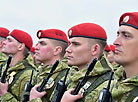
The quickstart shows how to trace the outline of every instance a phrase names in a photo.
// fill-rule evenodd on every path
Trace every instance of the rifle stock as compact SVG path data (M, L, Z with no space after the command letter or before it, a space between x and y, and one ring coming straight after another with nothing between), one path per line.
M84 86L87 81L89 77L89 73L91 72L95 65L98 60L96 57L94 58L93 59L89 65L88 65L86 74L85 75L81 81L80 79L76 87L72 92L72 95L77 95L80 89Z
M31 84L34 70L32 70L32 72L31 76L30 81L26 82L24 90L24 94L23 97L22 102L26 102L29 101L29 94L31 90L32 86L32 84Z
M68 73L70 69L68 67L64 80L60 80L57 85L56 88L52 101L53 102L60 102L62 97L64 93L67 89L67 85L65 85L65 83Z
M112 96L109 90L110 88L111 81L114 73L112 71L110 77L107 87L108 88L103 88L103 89L100 93L99 97L98 102L112 102Z
M54 70L55 70L59 63L59 60L56 60L56 61L52 66L50 73L49 72L48 77L45 77L42 83L37 89L38 92L42 92L49 79L52 75Z

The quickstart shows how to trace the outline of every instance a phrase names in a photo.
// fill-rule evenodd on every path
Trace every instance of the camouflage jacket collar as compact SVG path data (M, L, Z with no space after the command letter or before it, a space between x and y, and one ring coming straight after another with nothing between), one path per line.
M102 75L107 72L112 70L112 69L108 62L107 61L106 57L104 55L96 64L94 68L90 74L88 75L91 76L97 76ZM79 70L78 72L77 67L73 67L70 72L69 77L72 81L77 81L85 76L85 74L87 70L87 68L85 68L81 70Z
M6 61L7 57L4 53L0 52L0 62L2 62Z
M20 61L15 65L14 66L9 68L8 71L8 72L21 70L25 68L24 63L28 63L27 60L23 59L25 60Z
M55 73L60 72L60 71L65 69L68 68L69 68L69 67L66 60L64 59L60 61L57 67L53 73ZM51 65L43 66L45 65L42 66L38 69L40 74L40 75L49 74L51 69Z
M138 86L138 74L134 76L126 79L124 80L122 80L121 84L130 85Z

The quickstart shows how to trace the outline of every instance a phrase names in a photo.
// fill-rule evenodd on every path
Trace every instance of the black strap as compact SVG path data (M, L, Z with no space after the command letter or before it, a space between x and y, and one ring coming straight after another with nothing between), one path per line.
M1 64L0 69L0 78L2 73L2 69L4 65L5 64Z
M105 73L101 76L89 77L89 80L87 81L91 82L91 86L85 91L83 95L84 97L76 102L85 102L85 97L95 89L101 84L106 81L109 80L110 76L110 72L107 72Z
M111 69L111 68L107 62L108 61L104 58L101 58L100 61L101 64L104 69L108 69L106 68L110 69Z

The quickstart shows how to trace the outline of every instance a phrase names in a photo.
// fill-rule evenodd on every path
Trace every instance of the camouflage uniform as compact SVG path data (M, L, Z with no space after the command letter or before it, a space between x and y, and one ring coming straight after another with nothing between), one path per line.
M7 60L7 57L4 53L0 52L0 65Z
M99 95L101 90L105 87L106 88L108 84L109 80L106 81L93 90L85 99L85 100L89 102L89 101L94 102L98 102ZM118 68L114 73L114 79L118 79L123 78L123 76L124 70L122 66L118 67ZM113 87L113 85L114 81L112 79L111 83L110 87L111 85L110 90L111 92L111 90ZM113 102L114 102L114 101L113 100ZM121 101L120 100L120 102L121 102Z
M112 81L110 86L111 86L110 90L112 95L113 101L114 102L132 102L132 101L138 94L138 73L137 75L130 78L127 78L127 80L124 72L124 68L121 66L116 72L115 70L114 76L114 80ZM102 84L92 92L90 94L87 98L86 100L89 101L94 102L98 102L98 99L100 91L104 88L102 87L107 87L108 81L107 81Z
M90 76L88 80L81 90L84 91L83 95L83 99L77 101L80 102L92 102L91 100L87 101L86 99L90 92L92 91L102 83L107 80L109 79L109 73L111 70L111 66L109 66L109 63L105 57L106 56L103 56L100 61L97 62L93 70L90 74L89 76ZM70 83L68 86L68 89L73 88L75 88L79 80L83 78L86 72L87 68L85 68L79 71L75 70L77 68L73 68L70 72L69 77L68 75Z
M50 80L54 80L49 87L50 88L46 88L46 94L42 99L38 98L34 99L28 102L51 102L52 99L54 94L54 91L56 87L58 81L64 77L66 73L66 69L70 67L67 65L67 59L65 58L62 60L61 60L53 74L50 79ZM44 66L46 67L42 67L37 70L39 70L39 74L37 79L37 83L40 84L41 84L45 76L46 77L47 77L51 69L51 66Z
M114 64L113 66L113 70L114 72L121 66L118 64Z
M7 93L0 97L1 102L10 102L8 101L13 102L20 101L22 100L23 92L24 94L24 89L26 82L30 80L31 72L32 74L32 69L35 69L32 67L33 66L29 64L27 60L23 59L25 60L23 60L19 62L14 66L9 68L7 72L7 77L6 81L7 80L9 85L8 86L8 91ZM33 74L34 76L35 77L37 73L36 72L35 70ZM3 72L6 66L6 64L2 70L2 72Z

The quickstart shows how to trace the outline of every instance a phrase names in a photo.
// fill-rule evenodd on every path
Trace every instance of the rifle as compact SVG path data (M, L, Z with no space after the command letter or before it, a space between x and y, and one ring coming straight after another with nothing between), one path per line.
M66 80L68 73L70 69L68 68L64 79L59 81L56 87L56 89L53 97L52 102L60 102L62 97L64 93L67 89L67 85L65 85Z
M37 89L38 92L42 92L49 79L52 75L54 70L55 70L59 63L59 60L55 60L57 61L52 65L50 73L49 72L48 77L45 77L43 81L39 87Z
M26 102L29 101L29 94L31 90L32 86L32 84L31 84L34 70L32 70L31 77L30 76L30 81L26 82L24 90L24 93L22 102Z
M1 78L2 68L2 67L5 65L1 64L0 69L0 76Z
M108 88L103 88L103 89L100 93L99 97L98 102L112 102L112 96L109 90L110 88L111 81L114 73L112 71L110 77L107 87Z
M6 62L7 66L6 64L6 69L5 69L1 78L1 83L5 83L6 81L7 71L11 62L12 57L13 56L9 55L7 61Z
M80 89L84 86L87 81L89 77L90 76L88 76L90 72L91 72L95 65L98 60L96 57L94 58L93 59L89 65L87 67L87 73L86 71L85 75L81 81L80 79L76 87L72 92L71 94L73 95L77 95Z

